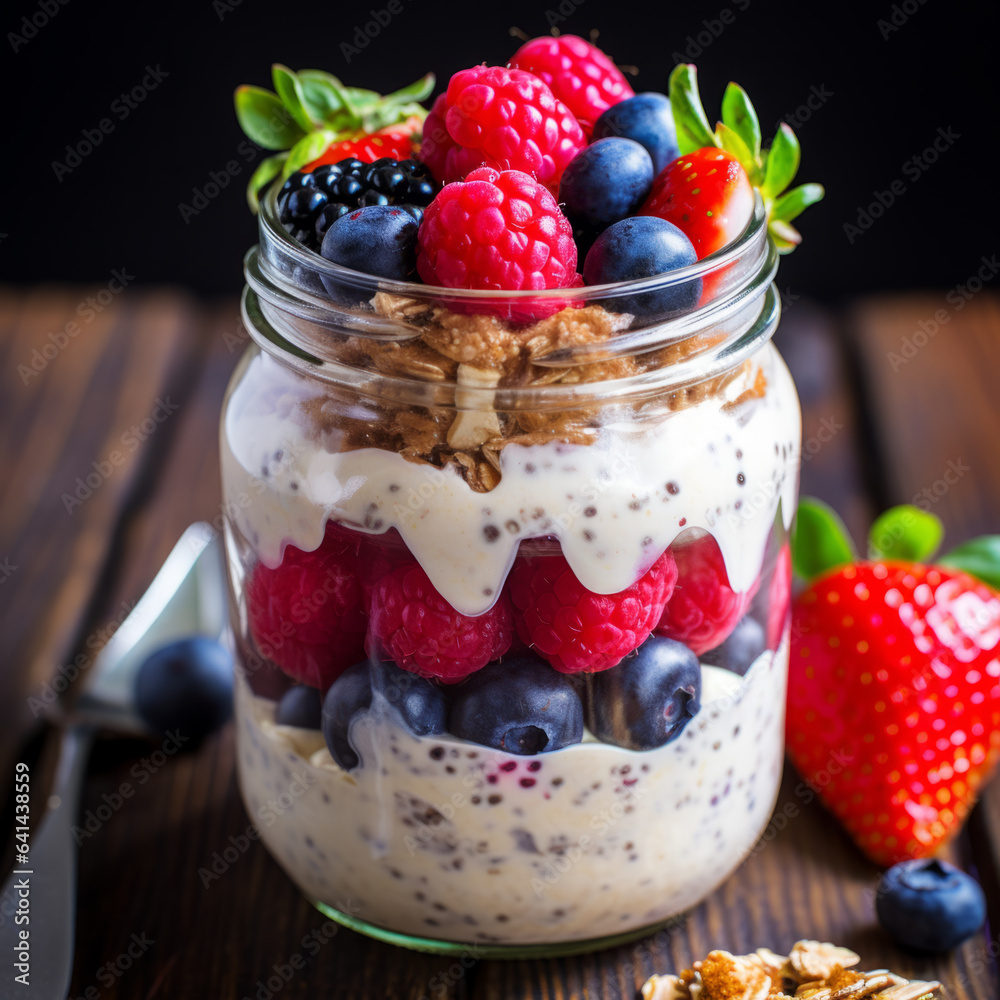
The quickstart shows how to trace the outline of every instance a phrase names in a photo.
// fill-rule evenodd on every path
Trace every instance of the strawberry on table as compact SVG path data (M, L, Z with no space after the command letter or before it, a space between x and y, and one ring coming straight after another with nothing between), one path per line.
M940 521L915 507L896 507L876 521L870 541L871 559L857 561L839 519L824 504L803 500L792 552L797 574L814 580L794 602L787 721L788 752L793 762L862 849L876 863L887 865L903 859L929 856L957 832L1000 755L1000 593L963 570L967 568L997 584L1000 565L1000 538L992 537L965 544L935 565L926 565L941 537Z
M575 35L555 36L543 36L529 40L514 54L508 65L534 74L545 82L558 100L562 101L576 117L588 139L598 118L610 107L635 95L622 73L605 53L588 41Z

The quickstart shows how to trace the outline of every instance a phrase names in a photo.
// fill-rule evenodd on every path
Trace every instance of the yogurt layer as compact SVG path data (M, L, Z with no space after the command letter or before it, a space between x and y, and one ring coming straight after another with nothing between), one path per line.
M278 566L287 543L309 552L320 546L328 517L373 534L395 528L444 598L464 615L482 614L496 601L521 539L554 535L577 578L594 593L617 593L632 584L681 532L693 528L710 531L720 545L733 589L748 590L759 572L768 535L779 510L787 529L794 513L800 434L797 398L788 370L771 344L756 355L767 380L767 394L742 406L726 406L748 387L739 378L730 383L723 395L645 422L631 409L617 422L603 424L593 445L509 445L500 452L501 482L489 493L476 493L455 470L410 462L395 453L373 448L339 452L336 432L321 441L304 426L303 403L322 394L322 384L301 377L261 354L251 359L228 404L221 444L227 511L264 564Z
M351 732L363 764L346 773L332 760L318 732L276 726L273 702L255 697L241 677L237 686L238 771L245 802L271 853L308 897L385 928L425 937L488 943L562 942L611 935L659 922L694 905L732 872L765 828L777 794L782 765L787 639L777 653L763 652L743 679L717 667L703 666L703 707L677 740L653 751L635 752L591 740L548 754L520 758L451 737L416 737L401 726L391 710L359 716Z

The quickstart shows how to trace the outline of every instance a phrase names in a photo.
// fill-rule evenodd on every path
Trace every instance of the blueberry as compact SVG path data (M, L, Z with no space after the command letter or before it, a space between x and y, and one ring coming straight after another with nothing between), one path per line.
M743 677L749 668L766 647L766 639L764 627L755 619L748 615L741 619L727 638L718 646L702 654L701 662L727 669Z
M690 720L700 710L701 670L695 654L683 644L673 640L653 636L616 666L606 670L584 675L586 689L587 725L596 737L604 742L634 750L647 750L662 746L677 738Z
M947 862L931 859L917 859L896 864L881 876L876 896L876 910L880 923L898 944L921 951L947 951L962 943L982 926L986 917L985 895L976 880Z
M530 655L520 655L486 666L455 688L449 716L449 730L456 736L512 754L527 755L556 750L581 741L583 733L583 711L580 699L568 677L556 671L543 661Z
M586 256L583 273L587 285L594 285L645 278L663 274L695 263L697 259L693 246L685 234L673 224L654 216L637 216L614 223L601 233ZM608 300L604 305L613 311L631 313L643 319L663 319L694 307L701 297L702 283L701 278L692 278L675 285L624 295Z
M385 205L372 205L351 212L336 220L327 230L323 240L321 251L323 257L335 263L368 274L390 279L403 280L411 278L415 274L417 225L412 216L400 207Z
M583 148L570 162L563 173L559 189L559 200L564 206L564 212L575 228L598 233L610 225L635 213L646 199L654 178L653 165L649 154L639 143L627 138L604 138Z
M350 725L358 714L371 708L374 702L377 708L391 706L408 729L418 735L438 735L445 731L446 706L442 689L428 680L389 663L371 663L364 661L349 668L341 674L327 692L322 708L322 730L331 755L341 767L350 770L358 766L360 760L349 738Z
M320 690L304 685L296 685L287 690L276 707L275 722L281 725L317 730L321 728L321 716L322 700Z
M658 175L666 165L679 155L672 109L668 98L664 94L648 92L636 95L609 108L598 118L592 133L595 140L611 136L625 137L640 143L647 151L652 159L654 176Z
M286 212L293 225L306 229L311 228L311 224L316 215L328 202L328 195L323 191L313 186L299 188L291 193L286 204Z
M231 717L233 692L233 662L230 652L218 642L204 637L193 637L173 642L153 652L140 667L135 679L135 701L139 714L157 734L176 728L197 741L221 726Z

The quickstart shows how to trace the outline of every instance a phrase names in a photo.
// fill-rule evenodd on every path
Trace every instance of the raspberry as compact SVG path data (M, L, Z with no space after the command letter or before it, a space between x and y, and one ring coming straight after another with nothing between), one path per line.
M424 676L434 677L447 683L457 682L503 655L510 647L514 632L513 618L507 596L503 595L489 612L475 617L465 616L454 610L436 590L421 567L411 562L383 577L375 586L372 594L371 621L368 650L370 656L381 657L384 653L400 667Z
M298 681L325 691L343 670L364 657L364 641L367 625L361 587L355 574L354 562L356 550L344 530L331 526L320 548L313 552L305 552L293 546L286 546L282 562L275 570L258 563L246 587L246 601L250 632L260 652Z
M577 119L538 77L518 69L478 66L457 73L451 78L446 92L438 97L425 121L420 156L440 183L464 179L469 172L484 164L499 169L521 170L530 173L555 194L564 168L578 151L587 143Z
M456 288L512 290L572 287L579 282L576 271L577 253L570 224L547 189L524 172L513 170L500 172L487 166L471 172L465 181L446 185L426 210L418 234L418 273L427 284ZM512 318L538 319L557 311L561 303L534 299ZM508 313L510 305L477 305L477 310Z
M656 633L684 643L697 655L716 647L724 641L745 613L756 590L756 583L748 592L738 593L731 589L722 554L715 539L708 534L672 550L676 561L678 576L676 588L655 629Z
M619 70L605 53L582 38L572 35L563 35L555 37L545 36L529 40L515 54L507 65L535 74L547 84L556 98L564 103L577 118L585 134L589 138L597 118L611 106L635 95L634 91Z
M518 559L509 576L509 593L517 615L516 622L519 636L557 670L564 673L603 670L614 666L647 639L660 617L676 583L677 571L672 555L666 551L636 583L616 594L604 595L594 593L584 588L561 555Z

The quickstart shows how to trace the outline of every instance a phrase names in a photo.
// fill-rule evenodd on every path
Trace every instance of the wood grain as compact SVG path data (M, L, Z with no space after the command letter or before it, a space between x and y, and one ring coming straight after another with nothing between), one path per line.
M240 841L249 822L235 786L231 727L191 752L174 756L153 773L139 762L151 754L147 743L106 741L96 751L82 809L94 812L128 784L135 792L81 845L79 929L72 997L131 998L313 998L481 998L485 1000L631 998L648 974L682 968L714 946L744 951L762 944L784 949L804 934L845 942L862 953L867 966L889 965L904 974L947 981L949 1000L984 1000L998 995L995 963L983 937L941 961L898 953L874 924L873 890L876 873L788 768L771 828L738 872L682 921L636 944L580 957L534 962L487 962L416 955L332 927L306 903L259 843ZM21 359L74 315L82 292L53 289L23 294L0 290L1 421L12 430L0 440L0 458L18 473L0 485L0 560L13 551L24 563L1 588L0 620L17 641L0 677L0 723L14 700L116 618L143 590L185 526L195 519L217 520L220 505L216 428L221 397L240 350L235 304L199 308L172 295L128 295L101 316L43 374L49 383L22 386L16 372ZM975 467L936 504L954 539L998 526L997 415L989 400L990 374L1000 374L1000 312L985 298L953 325L893 378L884 355L930 304L909 299L863 303L841 322L806 302L797 302L783 319L780 342L803 397L804 440L817 442L802 471L802 489L835 503L859 539L878 504L909 497L955 455ZM182 405L74 516L65 516L59 495L163 395L172 392ZM957 860L989 870L1000 842L1000 807L991 795L955 849ZM238 855L219 878L205 884L199 872L235 843ZM122 969L133 935L150 944ZM305 967L275 986L298 954ZM914 413L933 397L937 419ZM933 354L945 343L955 359Z

